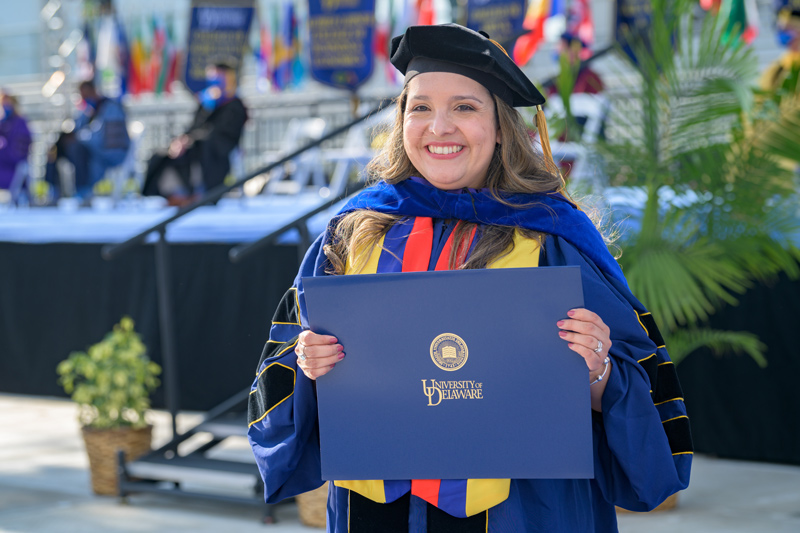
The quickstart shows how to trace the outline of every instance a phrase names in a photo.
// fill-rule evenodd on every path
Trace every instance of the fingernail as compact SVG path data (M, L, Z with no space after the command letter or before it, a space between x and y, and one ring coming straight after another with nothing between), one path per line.
M331 337L330 343L333 344L338 342L338 339L334 337L332 339Z
M571 317L575 315L575 311L573 310L569 310L567 314Z
M567 336L567 333L563 331L560 331L559 334L559 336L563 338Z
M342 360L345 356L346 355L342 352L338 354L338 360Z
M331 367L329 368L333 369L335 367L335 363L329 366Z
M338 352L342 352L343 350L343 346L341 345L337 345L336 347Z
M559 327L563 327L565 323L565 321L561 320L557 322L557 326Z

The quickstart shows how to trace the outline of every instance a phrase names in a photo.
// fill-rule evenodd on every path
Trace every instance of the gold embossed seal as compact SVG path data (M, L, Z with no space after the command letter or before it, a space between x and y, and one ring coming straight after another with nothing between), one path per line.
M468 356L468 349L466 344L460 336L450 333L444 333L435 337L430 347L431 358L436 366L445 371L454 371L463 367L467 360Z

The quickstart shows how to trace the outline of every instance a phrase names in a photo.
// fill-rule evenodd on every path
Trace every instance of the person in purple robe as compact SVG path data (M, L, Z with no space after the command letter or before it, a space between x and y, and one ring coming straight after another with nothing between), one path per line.
M14 184L14 178L21 163L27 160L32 137L26 121L18 112L18 102L16 98L4 90L0 90L0 103L2 107L0 122L0 189L10 189Z

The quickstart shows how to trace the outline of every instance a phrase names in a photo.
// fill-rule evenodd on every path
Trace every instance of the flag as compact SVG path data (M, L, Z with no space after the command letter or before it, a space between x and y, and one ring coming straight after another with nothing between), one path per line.
M528 32L519 37L515 44L513 54L514 61L519 65L524 65L528 63L533 56L544 39L545 33L545 23L547 19L558 15L562 15L565 11L564 0L531 0L523 22L523 26Z
M435 22L436 16L434 4L434 0L417 0L417 10L418 12L417 25L433 25Z
M129 44L125 30L119 18L114 19L116 32L118 61L119 67L119 80L120 96L129 93L129 76L130 54L130 49Z
M719 11L722 1L723 0L700 0L700 4L703 9L707 11L712 10L715 14Z
M571 35L578 38L584 46L581 51L580 59L585 60L592 56L590 47L594 42L594 25L589 0L573 0L568 10L567 17L566 31Z
M290 11L291 51L292 58L291 61L291 85L295 87L301 84L305 76L305 66L302 61L303 47L303 41L301 37L300 22L295 12L293 2Z
M76 48L76 57L77 63L76 65L78 77L83 80L93 80L95 73L95 46L89 21L85 21L82 30L82 37Z
M275 60L273 72L273 84L278 90L282 90L288 87L292 80L293 45L292 41L293 37L293 31L292 22L294 10L293 4L291 0L287 0L283 5L278 30L276 34L274 48L274 56Z
M259 21L259 38L258 47L255 51L256 65L256 86L261 91L266 91L271 84L272 38L268 22Z
M145 60L145 53L142 38L141 31L137 31L131 42L130 53L128 81L130 94L136 95L145 91L143 75L143 64Z
M755 0L729 0L730 4L727 27L723 35L723 43L732 38L735 39L740 38L747 44L751 44L758 34L759 17Z
M113 97L119 96L117 86L116 90L112 89L116 73L118 69L117 61L116 46L117 41L115 25L113 19L108 16L104 16L99 19L96 36L94 64L101 92Z
M171 93L171 88L173 83L177 78L177 72L179 60L179 51L174 37L173 26L173 22L170 18L170 22L167 25L167 33L166 38L167 48L167 52L165 56L166 62L166 77L164 85L164 91L167 93Z
M169 60L164 55L168 54L167 45L166 29L162 18L153 14L152 21L152 27L153 37L150 62L149 66L150 72L153 82L153 90L156 94L160 94L163 90L166 79L166 75Z

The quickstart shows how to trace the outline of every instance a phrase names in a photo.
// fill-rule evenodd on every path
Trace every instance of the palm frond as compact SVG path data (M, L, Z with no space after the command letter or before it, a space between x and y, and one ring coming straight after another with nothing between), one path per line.
M677 362L699 346L708 346L717 353L728 351L748 354L760 365L766 364L763 344L751 333L712 330L699 327L722 305L737 305L739 296L757 281L767 281L780 272L800 278L800 251L796 243L800 230L795 169L785 161L800 161L800 98L796 94L773 99L759 97L752 87L758 74L758 61L751 49L732 39L724 39L726 22L708 14L699 31L695 31L691 0L653 0L652 33L633 48L637 61L631 64L631 82L607 118L608 141L596 145L611 184L637 188L631 193L644 196L625 208L627 230L618 241L623 253L619 260L633 293L650 309L667 337L670 353ZM668 202L660 196L665 185L674 195ZM687 201L674 201L683 194Z
M800 231L800 219L785 215L785 211L793 208L787 203L779 204L762 218L745 223L741 221L717 221L714 235L706 235L703 221L694 210L695 206L672 208L659 235L649 235L646 243L641 232L623 235L623 240L619 244L623 251L620 261L632 290L662 324L665 331L671 331L683 325L704 321L722 304L737 305L738 295L744 293L757 280L764 282L772 280L782 271L793 278L800 277L800 251L793 240Z
M737 303L731 292L743 293L749 282L745 271L721 252L720 247L711 245L697 246L682 250L664 241L661 246L653 246L629 255L630 249L623 249L621 260L631 290L653 313L665 331L675 330L679 325L692 324L706 320L721 301Z
M717 330L706 328L687 328L672 332L667 340L667 348L674 364L678 364L695 350L705 347L710 349L715 356L720 356L731 353L739 355L744 354L749 355L759 367L763 368L767 366L766 352L768 347L754 334L749 332Z
M800 95L784 103L777 115L768 120L760 121L754 133L754 146L774 155L796 163L800 163Z

